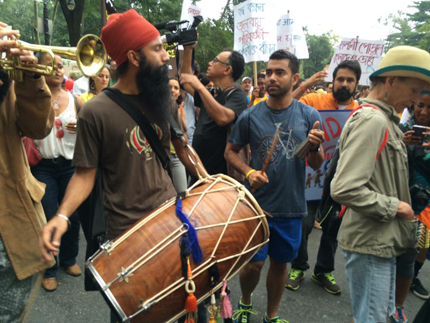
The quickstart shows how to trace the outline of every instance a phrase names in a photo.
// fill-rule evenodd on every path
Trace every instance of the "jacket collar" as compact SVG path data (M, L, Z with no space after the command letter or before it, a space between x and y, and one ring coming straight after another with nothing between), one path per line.
M362 101L363 104L371 104L376 106L382 110L388 117L391 120L397 124L401 123L400 122L400 118L394 108L383 101L365 98Z

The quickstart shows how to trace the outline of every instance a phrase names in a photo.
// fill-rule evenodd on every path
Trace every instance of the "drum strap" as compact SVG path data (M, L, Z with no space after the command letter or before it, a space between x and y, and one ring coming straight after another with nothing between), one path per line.
M172 180L171 161L160 141L154 129L150 123L144 115L134 104L129 98L117 89L113 88L105 88L103 91L107 96L115 102L126 112L131 116L143 132L153 150L158 157L164 169L166 170ZM169 123L172 118L169 118Z

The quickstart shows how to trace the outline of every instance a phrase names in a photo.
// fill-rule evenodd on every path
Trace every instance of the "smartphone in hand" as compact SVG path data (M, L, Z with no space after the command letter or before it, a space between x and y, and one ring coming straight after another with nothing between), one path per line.
M423 142L424 138L424 132L426 132L426 128L425 126L415 125L413 127L413 132L414 130L413 136L416 136L421 137L421 142Z

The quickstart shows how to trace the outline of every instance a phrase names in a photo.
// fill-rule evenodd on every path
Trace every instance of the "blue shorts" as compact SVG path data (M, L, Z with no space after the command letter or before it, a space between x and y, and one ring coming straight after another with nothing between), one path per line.
M302 226L302 217L298 218L267 218L270 232L270 241L260 249L256 255L250 261L264 261L268 256L281 263L291 263L297 256L301 242Z

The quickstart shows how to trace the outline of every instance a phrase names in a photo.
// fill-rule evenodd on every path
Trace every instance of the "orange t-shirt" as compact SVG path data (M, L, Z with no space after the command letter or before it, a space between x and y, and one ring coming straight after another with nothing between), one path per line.
M299 101L310 106L315 108L317 110L339 110L339 105L337 101L334 97L332 93L316 94L318 93L312 93L305 96L301 97ZM352 110L358 107L360 105L354 100L352 98L350 104L344 109L348 110Z
M259 103L268 99L268 95L267 93L262 97L264 98L255 98L253 102L253 105L255 105ZM249 101L250 99L251 101L252 95L247 96L249 97Z

